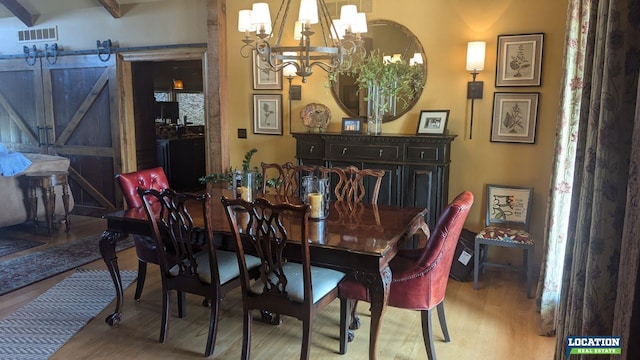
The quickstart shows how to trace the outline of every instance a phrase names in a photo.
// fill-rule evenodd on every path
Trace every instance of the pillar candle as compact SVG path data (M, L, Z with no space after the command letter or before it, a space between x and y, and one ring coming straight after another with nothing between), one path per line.
M246 201L252 201L251 190L250 188L245 186L242 186L238 188L238 192L240 196L240 198Z
M322 194L318 193L310 193L308 196L308 202L311 207L310 216L310 217L315 218L321 218L323 214L322 203L323 199Z

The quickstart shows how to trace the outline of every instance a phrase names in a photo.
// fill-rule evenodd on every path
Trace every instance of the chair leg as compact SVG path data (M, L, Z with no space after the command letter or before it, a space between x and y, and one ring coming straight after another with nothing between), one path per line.
M443 301L437 305L437 311L440 324L443 334L445 343L446 342L450 342L450 338L446 322L444 307L444 301Z
M356 311L358 302L357 300L350 300L352 299L348 300L352 303L350 304L351 314L351 321L349 325L349 329L354 330L356 330L360 328L361 324L360 318L358 316Z
M250 310L246 309L245 308L243 316L244 316L243 323L243 340L241 360L250 360L251 335L252 315Z
M421 317L422 323L423 337L427 354L428 360L436 360L435 350L433 342L432 332L431 317L431 310L421 310Z
M219 301L211 301L210 304L211 308L210 317L209 329L206 347L204 356L208 357L212 355L214 351L214 348L217 335L217 331L219 319L218 320L219 308Z
M177 291L178 314L179 319L180 318L185 318L186 316L186 293L182 291Z
M533 255L534 257L533 247L530 248L525 250L527 257L527 279L526 277L527 285L527 296L528 298L532 298L532 293L533 269Z
M476 290L478 289L478 283L480 268L480 244L478 240L476 239L474 247L474 282L473 289Z
M164 343L166 339L168 331L169 316L170 294L168 290L163 286L162 315L161 327L159 339L159 342Z
M341 298L340 301L340 354L346 354L348 345L348 341L349 342L353 341L354 336L353 331L350 330L348 324L349 319L350 319L352 300L348 299Z
M310 355L311 335L311 317L309 313L302 321L303 328L302 341L301 351L300 356L300 360L308 360Z
M140 301L141 296L146 277L147 265L147 263L141 260L138 260L138 272L136 288L134 297L135 301Z

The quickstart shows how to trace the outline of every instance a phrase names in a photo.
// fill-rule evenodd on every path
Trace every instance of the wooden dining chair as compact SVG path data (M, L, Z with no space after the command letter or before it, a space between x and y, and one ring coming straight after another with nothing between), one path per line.
M303 327L300 359L309 359L312 322L318 311L326 306L337 297L337 285L346 275L339 271L310 265L309 239L309 205L294 205L289 203L273 204L263 198L259 198L252 202L247 202L241 199L229 199L223 196L222 201L236 242L238 262L240 265L243 308L243 342L241 359L248 360L250 356L251 338L252 310L268 311L276 314L291 316L301 321ZM259 279L252 283L245 265L247 253L255 253L259 255L261 262ZM296 245L298 249L287 249ZM290 259L300 259L299 263Z
M388 306L421 311L422 333L428 359L436 360L431 323L431 310L436 307L445 342L449 342L450 338L446 325L444 309L444 299L450 270L458 240L469 211L473 203L474 198L472 192L464 191L457 196L442 212L424 248L401 249L390 262L391 280L388 298ZM339 285L339 295L341 302L341 331L344 331L349 309L349 305L352 300L360 300L370 302L370 296L368 290L359 282L352 278L348 277ZM347 341L346 332L341 332L341 346L346 354Z
M315 167L302 165L295 165L290 162L284 164L270 163L261 162L262 174L262 191L266 194L268 186L273 188L276 196L281 196L287 198L300 196L300 184L302 176L309 175L313 175L316 169Z
M178 317L186 317L186 293L196 294L208 299L211 308L207 341L204 355L209 356L213 354L217 332L220 302L228 291L240 286L240 273L235 252L217 250L214 246L213 229L211 215L211 196L207 193L201 194L179 193L171 189L166 189L161 191L139 188L138 193L143 203L156 245L162 277L162 320L159 341L164 343L167 337L170 317L169 304L171 291L176 289L178 296ZM256 269L260 262L259 258L248 255L244 257L245 265L244 269L247 273ZM188 208L197 209L204 222L204 228L195 226ZM174 258L175 262L171 263L169 258ZM246 275L252 279L256 276Z
M169 188L169 183L165 173L162 167L147 169L126 173L116 175L116 179L121 189L128 208L140 208L144 205L137 192L137 188L161 190ZM147 267L147 263L159 264L155 241L151 236L132 234L138 260L138 274L134 299L138 302L141 297L146 277Z
M380 189L382 180L385 174L385 170L365 169L361 169L351 165L344 168L336 167L320 167L319 170L321 177L326 178L333 174L337 175L338 180L334 188L335 200L353 203L363 202L367 193L367 188L364 183L373 177L373 188L369 190L368 202L372 204L377 204Z

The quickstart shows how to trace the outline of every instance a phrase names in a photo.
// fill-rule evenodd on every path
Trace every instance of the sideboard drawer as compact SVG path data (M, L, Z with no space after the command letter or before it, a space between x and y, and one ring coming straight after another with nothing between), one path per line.
M364 145L342 144L329 144L329 158L334 159L355 159L370 160L393 161L398 161L401 157L400 147L392 145Z
M438 146L421 146L417 147L413 146L407 146L407 155L406 160L412 162L434 162L441 161L441 148Z
M324 153L325 151L324 147L324 143L321 139L320 141L298 141L296 148L296 158L307 158L320 159L324 157ZM310 140L309 138L304 140Z

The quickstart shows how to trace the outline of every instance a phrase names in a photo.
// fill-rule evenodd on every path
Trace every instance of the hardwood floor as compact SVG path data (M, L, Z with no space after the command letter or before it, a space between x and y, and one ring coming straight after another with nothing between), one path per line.
M553 359L555 339L537 335L539 315L535 312L535 300L526 298L525 282L514 272L488 270L480 290L474 291L470 282L449 281L445 306L451 342L445 344L435 313L433 321L435 347L439 359ZM157 266L150 265L141 302L133 301L135 284L126 289L122 323L115 327L107 326L103 319L115 309L112 303L53 355L51 359L197 359L203 357L207 331L209 310L201 306L201 297L188 296L187 318L178 319L174 295L168 340L164 345L158 342L161 309L160 280ZM422 338L419 312L388 308L384 316L379 342L378 358L402 360L427 359ZM356 339L350 344L347 355L337 355L339 331L339 301L335 302L318 315L313 327L311 359L367 359L369 320L367 305L363 303L358 307L362 321L362 328L356 331ZM282 325L274 327L254 320L252 332L252 359L293 359L299 357L301 326L297 319L285 318ZM241 299L239 291L234 291L223 301L218 335L213 359L236 359L240 357L242 340ZM70 232L59 231L52 238L42 235L34 235L29 224L0 229L0 237L29 238L45 242L49 245L73 240L101 231L104 227L104 220L72 215ZM0 297L0 318L4 318L72 273L71 271L15 291ZM136 250L132 248L118 253L120 270L137 270ZM83 266L86 268L106 269L105 263L100 260ZM0 261L26 254L36 250L29 250L3 257Z

